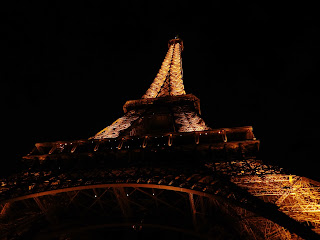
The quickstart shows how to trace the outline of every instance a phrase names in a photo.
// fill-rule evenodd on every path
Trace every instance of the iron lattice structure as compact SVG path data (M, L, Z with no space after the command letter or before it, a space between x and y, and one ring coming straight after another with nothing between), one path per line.
M207 126L201 117L199 98L191 94L186 94L184 89L181 53L183 49L183 42L177 38L169 41L169 48L158 74L142 99L127 101L123 107L125 115L89 139L40 143L36 143L32 152L23 158L21 171L4 179L0 179L0 235L2 239L80 239L106 237L112 237L116 233L118 238L131 236L135 234L154 239L170 238L175 239L319 239L320 229L320 183L307 178L289 174L282 169L264 163L256 158L260 143L254 136L252 127L213 129Z

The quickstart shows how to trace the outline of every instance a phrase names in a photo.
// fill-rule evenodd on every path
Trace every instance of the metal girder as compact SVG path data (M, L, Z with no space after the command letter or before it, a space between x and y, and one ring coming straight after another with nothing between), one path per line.
M1 206L0 217L4 216L7 211L9 208L11 204L12 203L6 202L8 203L1 204Z
M194 199L194 197L192 193L188 193L189 197L191 211L193 222L194 228L197 229L197 218L196 213L197 213L195 204Z
M287 175L283 174L279 175L273 174L266 176L262 176L246 177L246 176L234 178L236 184L249 191L252 195L260 197L266 202L275 203L279 208L279 210L287 215L292 219L294 219L300 222L306 222L314 227L314 232L319 232L320 226L320 206L319 202L320 196L319 187L319 183L306 178L293 175Z
M115 188L114 186L113 190L114 194L115 195L119 206L125 218L129 218L129 217L131 214L130 206L127 200L127 196L128 197L123 187L119 187Z
M34 200L41 211L42 213L46 213L47 211L47 210L43 204L42 204L41 200L37 197L33 197Z
M292 193L293 189L292 189L298 182L300 178L296 179L293 183L291 179L290 181L289 179L290 185L287 190L283 193L282 193L280 198L275 202L278 206L282 204L285 199ZM291 178L292 180L292 177Z

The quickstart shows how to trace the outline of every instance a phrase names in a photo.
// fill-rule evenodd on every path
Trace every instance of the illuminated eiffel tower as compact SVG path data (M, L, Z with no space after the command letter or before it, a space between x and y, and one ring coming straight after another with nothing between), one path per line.
M159 71L150 87L140 100L127 101L123 107L124 115L89 139L40 143L36 143L32 152L23 158L21 171L5 179L0 179L0 239L95 239L111 237L124 238L135 236L146 239L320 239L320 183L307 178L289 174L282 169L264 163L256 158L259 145L250 126L233 128L213 129L207 126L201 117L199 98L191 94L186 94L184 89L181 53L183 49L182 39L176 38L169 41L167 53Z

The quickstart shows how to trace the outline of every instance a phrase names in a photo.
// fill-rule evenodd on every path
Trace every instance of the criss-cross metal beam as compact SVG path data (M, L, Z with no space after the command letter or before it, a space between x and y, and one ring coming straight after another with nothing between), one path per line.
M67 194L70 200L69 201L68 206L72 203L73 203L74 200L78 195L80 191L74 191L74 192L67 192ZM73 193L72 197L71 195Z
M94 195L96 199L95 200L89 207L88 209L90 209L92 207L98 202L100 207L102 208L100 209L104 209L103 206L103 205L100 199L101 199L101 198L109 189L110 188L106 188L103 192L103 193L99 195L96 190L97 189L93 189L93 191L95 195Z
M157 201L164 204L173 209L183 214L186 214L183 211L177 208L172 205L161 199L156 196L153 195L139 188L135 188L139 191L147 195Z

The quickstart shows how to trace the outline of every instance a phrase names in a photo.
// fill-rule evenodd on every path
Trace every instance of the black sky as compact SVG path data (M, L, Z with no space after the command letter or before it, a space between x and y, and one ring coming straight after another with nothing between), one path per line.
M3 164L2 173L15 166L15 160L31 150L36 142L79 139L90 137L122 115L122 107L126 100L141 98L155 77L167 50L167 42L177 34L183 39L185 47L183 54L184 83L186 91L200 97L203 119L213 128L242 126L251 125L257 138L261 140L261 158L289 169L293 172L318 179L319 157L316 153L319 143L319 97L318 84L319 76L320 30L317 7L309 5L280 5L276 2L272 3L213 1L204 5L193 1L118 1L82 2L56 4L44 1L32 4L26 0L1 9L6 20L1 24L5 64L1 72L3 115L3 138L6 142L2 147L7 156L0 158Z

